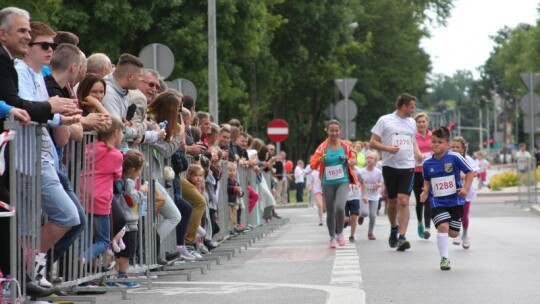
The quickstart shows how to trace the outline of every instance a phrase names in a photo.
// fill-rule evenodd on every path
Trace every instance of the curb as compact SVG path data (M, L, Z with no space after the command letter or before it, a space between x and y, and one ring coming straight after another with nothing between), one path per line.
M477 196L480 197L486 197L503 196L515 196L519 195L519 192L511 192L497 191L493 191L491 192L486 192L478 193L477 191Z
M530 213L531 212L537 215L540 215L540 206L538 205L531 205L530 209Z

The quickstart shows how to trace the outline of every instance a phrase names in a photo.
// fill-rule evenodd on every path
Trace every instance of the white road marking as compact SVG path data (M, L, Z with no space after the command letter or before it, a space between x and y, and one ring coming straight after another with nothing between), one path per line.
M359 258L355 244L349 243L346 246L338 247L335 252L335 257L331 279L331 286L337 286L359 290L362 296L359 299L357 293L356 298L350 298L350 300L346 300L342 298L333 298L329 297L326 304L349 303L365 303L365 294L362 288L362 281Z
M128 293L153 294L173 295L184 294L229 294L252 290L265 290L279 288L297 288L321 290L327 292L327 304L335 304L352 303L365 304L365 294L363 290L356 288L352 288L345 286L330 286L302 284L268 283L238 282L179 282L175 281L171 282L161 282L152 282L156 287L150 289L139 289L129 290ZM157 287L159 285L169 285L182 286L178 288L164 287ZM197 287L184 287L188 285L197 285ZM201 287L207 285L209 287Z

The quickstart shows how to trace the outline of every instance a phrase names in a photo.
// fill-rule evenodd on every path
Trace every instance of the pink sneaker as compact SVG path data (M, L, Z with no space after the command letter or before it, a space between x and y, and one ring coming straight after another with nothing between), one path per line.
M376 240L376 238L374 234L372 233L368 233L368 240Z
M344 246L346 245L346 241L344 236L342 233L340 236L339 234L338 240L339 246Z
M329 248L335 248L337 247L337 243L335 239L336 238L332 238L329 243Z

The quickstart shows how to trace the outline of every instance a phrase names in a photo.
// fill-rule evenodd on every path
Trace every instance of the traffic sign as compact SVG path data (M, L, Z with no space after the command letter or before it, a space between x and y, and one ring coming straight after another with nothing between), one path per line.
M274 142L281 142L287 139L288 137L289 130L288 125L286 121L282 119L275 119L271 121L270 121L267 126L267 135L269 139L270 140Z
M345 78L343 79L335 79L335 83L339 90L343 95L343 96L347 99L354 87L358 79L354 78Z
M139 58L143 63L145 68L155 69L160 75L161 77L166 78L170 76L174 68L174 56L171 50L165 45L157 43L153 43L148 45L143 48L139 54Z
M192 97L195 102L197 101L197 90L195 86L190 80L184 79L175 79L171 81L166 81L166 85L167 84L169 88L173 88L177 90L184 95L188 95Z
M520 75L521 78L524 83L531 92L536 86L540 80L540 76L532 72L521 72Z
M524 113L528 115L532 115L540 113L540 96L534 93L527 93L527 94L523 96L519 104L521 109ZM531 105L531 101L532 103L532 108ZM532 114L531 112L532 109Z
M355 102L349 99L350 100L345 100L343 99L338 102L335 106L334 111L335 115L340 121L345 122L345 121L355 119L358 112L357 106Z

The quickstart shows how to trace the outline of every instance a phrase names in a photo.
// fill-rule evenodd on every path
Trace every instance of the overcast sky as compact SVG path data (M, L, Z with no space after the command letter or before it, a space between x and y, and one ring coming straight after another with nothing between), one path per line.
M452 76L456 70L465 69L473 71L474 77L478 78L477 68L485 63L494 45L490 37L496 34L498 30L506 26L514 27L520 23L536 24L538 17L537 7L540 0L456 0L446 27L433 29L431 39L422 41L422 46L431 57L433 69L433 73Z

